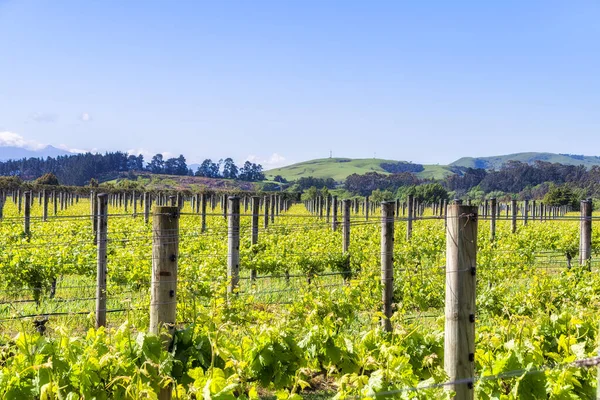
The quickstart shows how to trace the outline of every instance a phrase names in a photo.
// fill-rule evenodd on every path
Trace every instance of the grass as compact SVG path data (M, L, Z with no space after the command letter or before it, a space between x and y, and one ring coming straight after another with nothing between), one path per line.
M389 174L381 167L381 163L386 162L394 163L398 161L373 158L369 159L328 158L324 159L317 159L303 162L280 168L270 170L265 172L267 178L272 179L274 176L279 175L288 180L295 180L301 177L332 178L338 182L345 180L350 174L365 174L371 172L375 172ZM428 179L428 178L441 179L452 174L451 170L447 166L435 165L424 165L425 170L416 174L419 178Z

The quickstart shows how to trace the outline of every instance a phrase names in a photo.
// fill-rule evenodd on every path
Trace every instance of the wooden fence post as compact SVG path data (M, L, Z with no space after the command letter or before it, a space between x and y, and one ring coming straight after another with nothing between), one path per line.
M96 296L96 328L106 325L106 302L107 296L106 292L107 278L107 234L108 212L108 194L98 194L97 199L97 248L97 273Z
M343 253L347 254L349 250L350 240L350 214L351 200L345 198L342 202L342 210L343 214L342 219L342 230L343 244L342 249Z
M201 231L203 234L206 230L206 222L207 202L207 194L202 192L201 197Z
M407 241L411 239L413 222L412 223L414 211L414 200L413 195L408 195L407 198L407 226L406 239Z
M454 400L470 400L474 398L473 382L468 380L474 377L475 331L475 296L477 244L477 207L463 206L458 202L449 206L446 239L446 282L444 367L450 382L467 379L467 382L448 385L447 389L455 392Z
M260 212L259 208L260 204L260 198L257 196L253 196L251 200L252 217L251 224L251 245L255 245L258 244L259 217ZM251 282L256 279L257 273L256 269L253 268L250 273Z
M581 201L580 233L579 260L580 265L585 265L586 263L591 271L591 250L592 228L592 203L591 199Z
M264 229L267 229L269 224L269 196L264 196L263 204L264 212Z
M30 227L31 205L31 200L32 194L29 190L24 193L25 200L24 215L24 232L25 236L29 241L30 233Z
M173 336L176 319L177 293L177 281L179 249L179 223L180 211L177 206L155 206L153 216L153 238L150 316L149 330L150 334L160 335L164 348L169 348ZM170 400L172 395L172 386L161 389L158 398L162 400Z
M495 241L496 227L496 210L497 212L496 198L493 198L490 200L491 204L491 219L490 223L491 235L491 241Z
M515 199L511 200L511 213L512 217L511 222L511 230L513 234L516 233L517 229L517 219L518 209L517 202Z
M391 322L394 284L393 279L393 260L394 238L394 202L383 202L381 205L381 271L382 293L383 310L384 317L382 320L382 325L385 332L392 332L392 326Z
M364 205L365 219L366 220L368 221L369 215L369 206L370 208L369 196L366 196L364 201Z
M330 223L331 213L331 204L332 198L330 194L328 194L326 198L326 223L328 224Z
M528 221L529 209L529 200L525 200L524 202L523 217L523 225L526 226Z
M176 315L176 300L179 242L179 210L177 206L155 206L153 214L153 245L150 317L149 332L158 335L165 326L169 333L173 333ZM163 339L168 344L171 338L164 335Z
M271 195L270 214L270 222L273 223L275 222L275 206L276 200L275 195Z
M227 292L232 293L237 289L239 282L239 264L240 256L239 252L240 248L240 206L239 197L233 196L228 199L229 204L228 227L228 253L227 274L229 283Z
M146 225L149 221L150 212L151 204L151 195L149 192L145 192L144 195L144 221Z
M338 203L337 196L333 196L332 199L333 210L332 223L332 231L336 231L337 230L338 220Z
M48 193L45 188L43 191L43 221L46 222L48 218Z

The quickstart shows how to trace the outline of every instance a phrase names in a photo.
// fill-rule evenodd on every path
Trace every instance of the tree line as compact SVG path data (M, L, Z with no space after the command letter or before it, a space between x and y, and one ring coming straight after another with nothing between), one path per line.
M155 154L149 163L145 162L143 155L132 155L120 151L101 154L87 153L45 158L26 158L19 160L10 160L0 163L0 176L11 176L18 177L24 180L33 180L49 173L54 174L63 184L68 185L80 186L88 184L93 179L111 178L115 174L125 172L148 172L159 174L199 176L215 178L222 178L246 181L259 181L264 179L261 165L247 161L240 167L236 166L231 157L214 163L209 159L203 161L196 171L189 169L184 155L165 159L162 154Z

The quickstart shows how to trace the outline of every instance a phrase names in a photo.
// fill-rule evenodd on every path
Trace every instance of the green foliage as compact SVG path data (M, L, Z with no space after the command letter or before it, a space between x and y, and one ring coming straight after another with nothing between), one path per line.
M280 275L282 279L241 280L238 294L226 294L226 223L218 208L208 219L208 232L200 232L199 217L184 210L180 222L177 299L177 328L172 345L166 348L157 336L146 334L152 262L152 227L140 218L110 218L108 297L117 308L132 306L129 312L115 316L110 329L92 329L94 316L50 319L45 337L33 332L28 319L21 324L3 321L0 331L0 399L125 399L154 398L170 384L177 399L255 399L270 395L283 399L299 399L326 383L335 392L326 398L450 399L452 395L441 384L448 379L444 371L445 236L444 221L438 219L414 220L412 240L407 240L404 221L395 224L393 333L381 332L380 223L352 224L350 250L346 255L341 252L341 232L307 214L300 204L294 206L287 217L280 217L268 229L260 230L258 244L251 244L249 235L243 235L240 250L240 273L245 278L253 268L260 275ZM489 223L478 225L476 353L474 366L479 379L474 387L476 399L549 399L590 398L595 394L596 369L577 368L570 363L595 355L600 297L600 276L575 263L567 270L565 253L575 254L578 247L578 221L530 223L511 234L510 221L498 220L495 242L489 240ZM1 295L20 299L38 289L40 304L12 303L7 297L0 306L0 318L73 309L48 299L53 277L63 277L79 297L87 296L83 288L91 285L94 298L96 248L88 218L63 218L34 226L28 243L21 235L21 223L0 222L0 266L4 279L0 284ZM84 200L59 215L70 217L89 212L89 201ZM7 217L18 215L17 206L10 201L4 206ZM242 215L242 232L249 232L250 216ZM593 232L593 249L600 245L600 232ZM88 302L76 311L94 309ZM538 258L551 252L557 259ZM38 217L40 209L34 205L33 214Z
M409 191L409 193L414 195L415 199L420 202L430 203L436 203L442 200L448 200L448 194L447 190L442 187L440 183L430 183L417 186L413 186Z
M562 186L557 186L551 187L547 194L545 196L543 200L544 204L551 206L570 206L574 208L574 209L578 209L578 199L571 189L568 186L564 185Z
M377 202L381 202L393 200L394 196L392 192L388 190L384 190L376 189L371 192L371 196L370 197L372 201Z
M60 184L58 178L52 173L47 173L42 176L37 179L36 178L35 184L40 185L46 185L59 186Z

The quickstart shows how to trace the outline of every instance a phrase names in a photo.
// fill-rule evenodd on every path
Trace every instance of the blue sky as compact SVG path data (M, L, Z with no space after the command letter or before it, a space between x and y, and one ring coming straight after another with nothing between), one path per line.
M377 157L427 163L448 163L460 157L536 151L600 155L600 1L341 1L328 0L228 1L52 1L0 1L0 142L34 147L43 144L62 145L70 149L140 151L146 154L184 154L190 162L231 157L240 162L249 158L269 166L329 156Z

